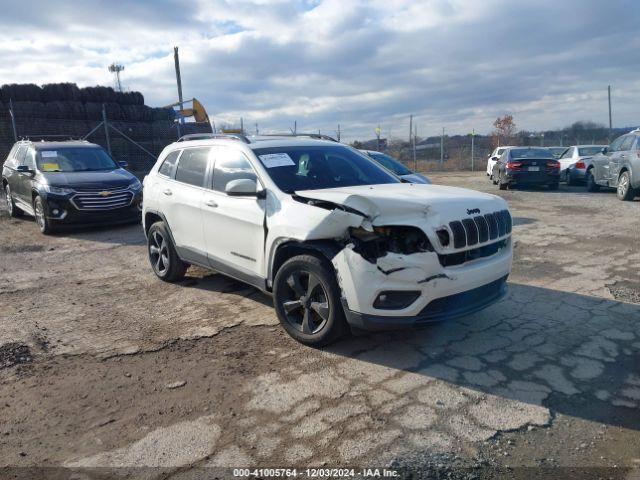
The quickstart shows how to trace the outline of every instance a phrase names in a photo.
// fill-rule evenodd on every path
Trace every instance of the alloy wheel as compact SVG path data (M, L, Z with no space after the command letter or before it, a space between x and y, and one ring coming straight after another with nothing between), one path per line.
M10 188L7 184L5 190L5 196L8 210L10 215L12 215L13 211L13 204L11 195Z
M627 176L623 174L620 178L619 180L618 189L618 194L620 198L624 198L627 194L627 193L629 186L629 180Z
M330 317L330 310L327 291L317 275L308 271L294 271L287 278L284 298L281 300L287 322L302 333L307 334L313 334L319 332L326 324Z
M38 200L35 203L34 208L34 212L35 218L37 225L41 228L39 229L44 230L46 226L46 221L43 208L42 201Z
M166 240L160 231L155 230L150 234L149 245L149 253L152 265L158 275L162 276L169 270L169 256L168 245Z

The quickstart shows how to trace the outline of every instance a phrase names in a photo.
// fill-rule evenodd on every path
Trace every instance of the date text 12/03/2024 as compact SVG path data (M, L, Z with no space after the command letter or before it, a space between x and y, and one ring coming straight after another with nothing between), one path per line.
M286 468L244 469L233 469L233 477L240 477L280 478L295 478L299 477L316 478L387 478L399 477L399 473L396 470L384 468L368 468L360 469L338 468L322 468L290 469Z

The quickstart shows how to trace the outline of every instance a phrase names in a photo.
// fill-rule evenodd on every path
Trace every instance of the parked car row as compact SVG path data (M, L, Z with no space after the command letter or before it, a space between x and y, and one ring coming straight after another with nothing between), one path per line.
M640 128L614 139L610 146L594 145L580 145L565 147L558 157L557 147L500 147L492 152L487 161L487 174L494 183L504 189L517 185L546 185L551 189L557 189L561 180L570 185L585 183L587 191L594 192L602 187L615 189L620 200L631 200L640 195Z

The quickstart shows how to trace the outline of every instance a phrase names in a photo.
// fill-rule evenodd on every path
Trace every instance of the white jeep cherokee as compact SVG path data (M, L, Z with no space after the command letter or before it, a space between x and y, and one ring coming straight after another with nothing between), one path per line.
M471 313L492 304L504 295L512 261L511 220L506 201L496 196L458 188L405 183L351 147L328 140L287 136L265 136L255 137L212 135L209 139L177 142L165 148L144 183L143 225L148 241L148 253L155 275L168 282L182 279L189 264L207 267L271 293L278 317L285 330L298 341L311 345L325 345L351 329L382 329L421 324Z

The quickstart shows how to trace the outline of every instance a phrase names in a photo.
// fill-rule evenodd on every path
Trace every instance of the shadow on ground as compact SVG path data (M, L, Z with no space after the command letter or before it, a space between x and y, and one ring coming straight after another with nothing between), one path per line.
M358 361L440 379L450 384L499 397L549 408L562 414L640 431L640 373L640 306L621 302L511 283L509 296L505 300L478 314L429 326L422 329L372 335L355 341L349 340L329 348L330 352Z

